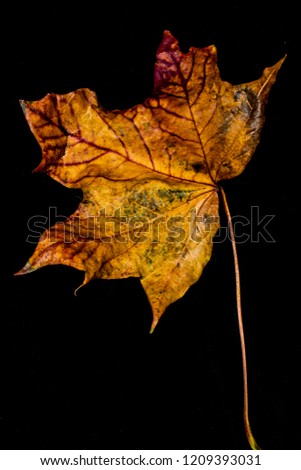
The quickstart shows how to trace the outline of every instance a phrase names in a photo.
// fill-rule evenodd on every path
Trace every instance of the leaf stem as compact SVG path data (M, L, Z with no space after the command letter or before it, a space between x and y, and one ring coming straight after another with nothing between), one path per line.
M237 311L239 331L241 348L242 358L243 381L244 397L243 413L245 430L250 447L254 450L260 450L261 448L257 443L252 432L249 420L249 414L248 407L249 409L248 388L247 365L245 339L242 314L241 299L241 295L240 276L238 258L236 247L235 235L230 212L225 193L222 187L220 187L221 194L228 223L233 254L235 272L236 294Z

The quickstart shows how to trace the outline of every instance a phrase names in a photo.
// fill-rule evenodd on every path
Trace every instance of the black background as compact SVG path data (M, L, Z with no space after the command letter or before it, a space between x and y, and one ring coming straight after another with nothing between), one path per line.
M33 252L35 246L26 242L28 219L35 215L48 217L49 207L57 207L60 215L70 215L80 202L81 192L61 186L46 175L31 173L40 161L40 150L23 116L18 99L37 100L49 92L67 93L83 86L96 91L100 103L108 109L123 109L141 102L152 93L155 54L166 28L178 39L183 52L190 47L217 46L222 79L240 84L258 78L265 67L288 55L270 95L261 141L252 160L242 175L224 184L232 214L250 217L251 206L259 206L261 215L275 214L269 228L276 243L246 243L238 245L249 369L250 417L254 434L264 449L300 449L300 368L299 237L298 230L299 206L297 195L299 182L297 164L300 157L295 111L298 107L297 82L297 13L288 1L268 5L237 2L218 4L200 2L124 4L85 1L64 9L58 4L43 2L43 7L2 7L1 73L2 79L1 199L0 332L1 389L0 410L1 448L38 449L247 449L242 416L242 380L240 348L236 315L233 265L230 241L215 245L212 258L199 281L177 302L168 308L154 333L150 336L151 310L138 279L93 281L74 295L83 278L82 272L63 266L47 267L26 276L14 276Z

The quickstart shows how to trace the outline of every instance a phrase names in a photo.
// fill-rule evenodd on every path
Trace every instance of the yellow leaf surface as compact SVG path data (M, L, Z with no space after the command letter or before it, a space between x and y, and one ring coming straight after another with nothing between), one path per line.
M18 274L24 274L50 264L64 264L85 271L84 284L95 278L112 279L132 276L139 277L150 302L153 313L152 330L168 305L182 297L189 287L198 280L211 255L213 238L219 226L218 203L218 181L237 176L242 172L255 150L264 120L264 106L283 59L273 66L265 69L260 79L245 84L233 85L221 80L217 64L216 48L212 46L200 49L191 48L186 55L180 51L177 40L166 30L158 51L154 76L154 92L152 97L127 110L108 111L99 105L95 93L87 89L80 89L64 95L50 94L38 101L31 102L21 101L26 118L43 151L42 160L36 171L45 171L57 181L70 188L82 188L83 199L75 213L66 221L58 223L43 233L34 253L25 266Z

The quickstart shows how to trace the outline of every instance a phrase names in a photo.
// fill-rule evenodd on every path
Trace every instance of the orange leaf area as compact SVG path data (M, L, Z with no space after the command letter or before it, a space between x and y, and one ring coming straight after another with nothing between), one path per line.
M216 48L212 46L200 49L191 48L186 55L180 51L177 40L166 30L158 51L154 76L154 94L143 103L126 110L108 111L99 105L95 93L85 88L64 95L50 94L38 101L31 102L21 101L26 118L43 152L42 160L36 171L45 171L57 181L70 188L82 188L83 199L75 213L63 223L59 222L43 233L34 253L25 266L18 274L24 274L49 264L64 264L85 271L84 284L95 278L112 279L132 276L139 277L150 302L153 313L152 330L168 305L182 297L189 287L198 280L211 255L213 238L219 226L218 203L218 181L237 176L242 172L255 150L264 120L264 106L283 59L273 66L264 70L262 77L255 81L234 86L221 80L217 65Z

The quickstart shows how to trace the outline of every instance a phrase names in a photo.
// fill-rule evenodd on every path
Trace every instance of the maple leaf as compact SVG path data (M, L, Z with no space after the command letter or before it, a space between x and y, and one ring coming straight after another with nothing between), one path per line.
M19 274L25 274L49 264L65 264L86 272L83 284L95 278L112 279L132 276L139 277L150 302L153 314L152 330L168 305L183 296L189 287L198 280L211 255L213 238L219 226L218 201L219 181L237 176L243 171L257 146L264 119L264 106L283 59L273 66L265 69L261 78L245 84L233 85L221 80L217 64L216 48L211 46L200 49L192 48L185 54L180 51L177 40L167 30L158 50L154 76L154 95L143 103L126 110L108 111L99 105L95 93L85 88L64 95L50 94L38 101L31 102L21 101L26 118L43 151L42 161L35 171L45 171L57 181L70 188L82 188L83 199L78 208L64 223L60 222L44 232L32 256Z

